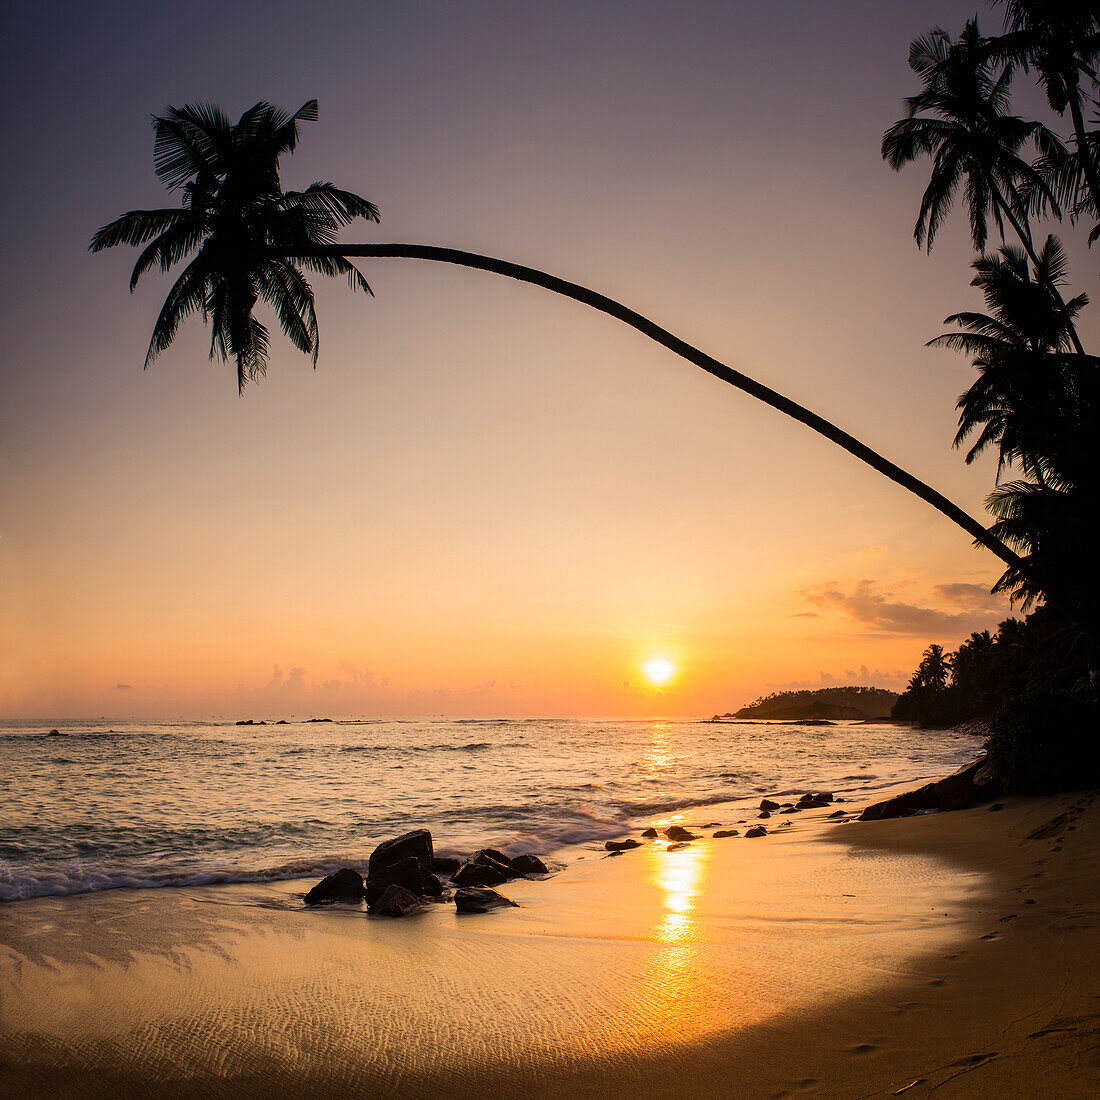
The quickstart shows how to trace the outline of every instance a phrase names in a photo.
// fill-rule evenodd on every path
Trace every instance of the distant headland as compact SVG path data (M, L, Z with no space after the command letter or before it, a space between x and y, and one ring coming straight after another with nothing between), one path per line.
M889 717L893 707L899 697L897 693L882 688L858 686L844 686L796 691L784 691L761 697L737 711L713 716L713 721L725 718L757 718L791 720L879 719Z

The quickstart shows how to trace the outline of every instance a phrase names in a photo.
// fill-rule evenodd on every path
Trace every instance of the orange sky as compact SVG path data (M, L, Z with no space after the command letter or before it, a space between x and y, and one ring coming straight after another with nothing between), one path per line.
M537 265L605 292L844 426L978 515L993 472L950 451L955 399L971 377L963 359L923 348L948 313L972 305L965 224L949 224L930 259L910 239L925 169L895 177L878 160L878 139L910 89L905 44L931 20L966 16L908 6L866 25L864 5L837 11L829 42L811 17L789 29L794 4L738 22L737 13L704 4L632 8L630 26L582 4L502 19L494 4L387 14L357 54L336 47L345 29L319 18L286 64L243 62L230 70L179 14L149 15L147 25L84 25L46 50L45 30L26 17L27 71L8 74L50 92L16 143L17 185L9 199L6 348L0 428L0 715L581 714L711 714L780 687L850 681L900 687L931 640L949 644L1006 616L1008 605L986 594L999 569L947 520L819 438L584 307L491 276L393 260L367 267L377 299L319 287L320 368L278 343L267 379L237 398L231 370L210 363L197 320L145 375L139 368L166 282L154 275L131 297L125 290L131 255L84 253L89 233L127 207L160 205L146 117L166 104L209 96L236 113L262 94L291 107L317 94L322 112L283 171L288 187L327 177L380 202L383 228L355 229L355 239L427 241L477 249ZM643 681L641 663L664 655L679 671L661 693ZM776 96L763 96L758 77L783 50L791 77ZM291 11L275 4L275 35L289 36ZM50 109L66 91L75 105L68 116ZM112 39L114 63L87 44ZM77 188L69 156L84 158Z

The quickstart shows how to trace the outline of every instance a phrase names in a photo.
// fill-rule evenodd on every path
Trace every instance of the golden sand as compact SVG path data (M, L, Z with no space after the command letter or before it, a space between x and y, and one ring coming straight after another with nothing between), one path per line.
M1098 812L1086 796L1011 800L1000 814L980 809L889 822L837 824L807 813L761 840L707 838L674 853L658 842L613 859L584 847L565 853L566 869L548 881L519 881L501 889L523 907L462 918L448 904L399 921L371 919L349 906L305 911L299 899L309 882L130 892L14 903L0 912L0 1093L21 1096L326 1096L361 1087L383 1096L865 1097L1086 1096L1100 1085L1096 1040L1100 998ZM1046 836L1027 838L1068 809ZM728 823L729 807L705 811Z

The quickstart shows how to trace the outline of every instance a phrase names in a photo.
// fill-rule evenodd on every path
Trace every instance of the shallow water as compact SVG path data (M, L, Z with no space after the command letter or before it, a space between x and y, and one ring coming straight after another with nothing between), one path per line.
M364 719L241 726L228 722L86 722L58 724L22 722L0 725L0 901L128 887L293 879L323 873L345 862L364 861L378 840L415 827L431 828L439 851L461 852L487 844L548 854L569 843L602 839L698 807L692 819L708 821L704 808L722 802L754 803L763 795L793 795L816 788L864 801L885 785L943 775L975 756L981 742L962 734L853 723L818 726L756 722L713 723L687 720L429 719Z

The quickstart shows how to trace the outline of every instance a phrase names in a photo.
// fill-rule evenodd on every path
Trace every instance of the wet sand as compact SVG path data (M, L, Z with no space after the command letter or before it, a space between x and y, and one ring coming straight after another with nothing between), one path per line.
M1090 795L1010 800L999 814L984 808L887 822L836 824L822 810L798 815L764 839L706 839L674 853L661 841L613 859L585 847L561 853L566 868L548 881L519 881L500 888L523 908L464 918L444 904L400 921L369 919L350 906L305 912L299 900L308 883L130 891L16 903L0 908L0 1093L23 1096L335 1096L360 1087L382 1096L866 1097L1085 1096L1100 1088L1100 896L1100 811ZM736 825L743 812L714 806L687 819Z

